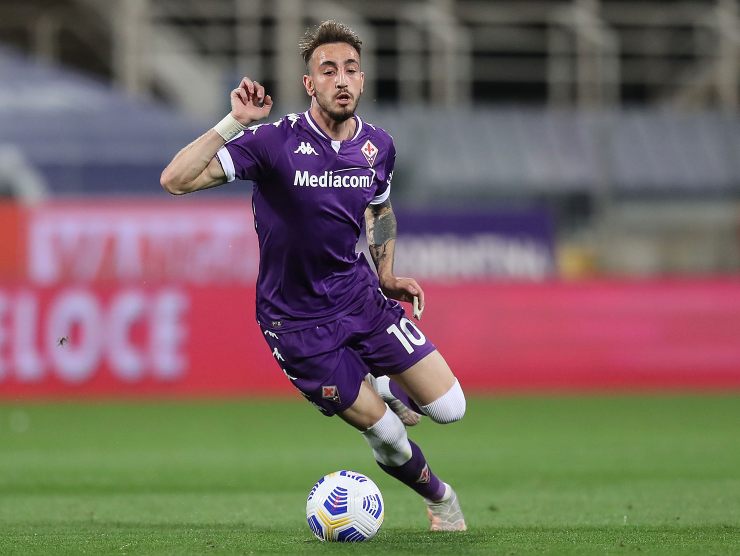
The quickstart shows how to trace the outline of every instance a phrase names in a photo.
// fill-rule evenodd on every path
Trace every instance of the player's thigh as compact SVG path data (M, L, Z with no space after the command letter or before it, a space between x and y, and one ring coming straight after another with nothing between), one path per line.
M361 385L355 402L347 409L338 413L342 419L359 430L364 431L368 429L382 418L386 411L386 404L369 384L363 381Z
M368 370L366 364L355 351L343 345L344 341L341 323L333 322L296 331L278 333L263 328L265 339L276 361L284 374L306 399L318 408L324 415L329 416L345 411L354 405L358 396Z
M419 405L426 405L432 403L450 390L456 381L454 374L445 360L439 352L435 350L406 370L398 374L389 375L391 379L398 383Z
M357 313L346 317L346 329L351 331L351 344L375 376L399 374L409 369L424 359L436 349L431 340L426 337L421 328L406 316L402 307L397 301L387 299L378 291L374 291Z
M375 376L386 375L397 382L417 403L425 405L436 400L448 391L454 385L455 377L446 362L423 332L420 324L414 322L406 316L401 305L397 302L386 298L379 292L375 292L363 307L358 315L364 329L348 317L348 328L354 332L352 344Z

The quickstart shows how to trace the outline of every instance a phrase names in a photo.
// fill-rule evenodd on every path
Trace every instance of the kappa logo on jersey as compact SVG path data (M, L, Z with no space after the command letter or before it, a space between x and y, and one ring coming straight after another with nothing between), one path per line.
M340 403L340 398L337 386L333 385L328 386L322 386L322 398L333 402Z
M319 156L318 152L314 148L309 142L301 142L300 146L294 151L294 154L298 153L306 155L314 155Z
M364 144L361 150L371 167L373 165L377 155L379 151L375 145L368 139Z
M265 330L264 333L266 335L276 339L279 339L278 335L275 333L269 330Z
M279 348L275 347L272 354L278 361L285 361L283 357L278 350L278 349Z
M289 374L287 370L284 368L282 368L283 371L286 376L292 381L298 380L297 379L297 377L295 377Z
M429 464L425 464L418 479L417 478L416 483L422 483L424 484L429 483L430 479L430 473L428 465Z

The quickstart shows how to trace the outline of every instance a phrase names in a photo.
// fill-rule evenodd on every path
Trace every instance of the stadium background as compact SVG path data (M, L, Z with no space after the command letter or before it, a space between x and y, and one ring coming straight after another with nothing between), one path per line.
M738 1L524 1L136 0L11 0L0 4L0 438L17 447L47 417L74 432L77 420L55 415L60 402L76 401L80 412L147 400L207 398L231 416L236 405L302 403L270 357L252 317L257 256L247 184L235 184L185 197L170 197L159 188L159 172L177 151L228 112L228 92L243 74L259 79L277 102L271 117L306 109L295 42L307 25L332 17L349 23L362 35L366 87L359 113L393 134L398 152L392 199L400 220L396 271L419 278L430 300L421 327L441 349L468 392L483 407L487 395L547 396L564 414L622 393L711 393L706 406L736 407L740 376L740 30ZM16 471L24 460L9 447L2 465ZM564 422L542 434L566 438ZM669 410L664 399L650 397L648 405ZM719 432L718 444L737 443ZM33 462L50 455L40 446ZM182 426L193 425L183 409ZM596 397L561 397L576 392Z
M262 344L252 318L257 256L249 206L250 186L233 184L189 198L168 198L158 186L158 174L174 153L228 110L228 91L242 74L261 79L278 103L272 115L306 109L294 39L310 22L333 16L353 24L365 39L363 61L368 79L361 112L393 133L399 150L393 196L400 220L397 271L416 276L430 291L424 325L470 390L677 387L737 387L740 383L740 203L740 124L738 116L737 2L372 2L168 2L161 0L36 2L4 2L1 17L0 170L3 185L0 397L30 396L259 394L291 391Z

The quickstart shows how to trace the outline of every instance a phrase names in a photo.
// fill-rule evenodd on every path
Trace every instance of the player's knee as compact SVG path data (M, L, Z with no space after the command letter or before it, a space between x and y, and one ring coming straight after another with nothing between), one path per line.
M412 452L405 427L396 414L388 407L382 418L367 430L362 433L373 451L375 458L378 462L388 466L398 467L410 460L412 456Z
M465 414L466 408L466 403L465 396L459 383L457 379L451 388L438 399L426 405L420 406L424 413L437 423L446 424L461 420Z

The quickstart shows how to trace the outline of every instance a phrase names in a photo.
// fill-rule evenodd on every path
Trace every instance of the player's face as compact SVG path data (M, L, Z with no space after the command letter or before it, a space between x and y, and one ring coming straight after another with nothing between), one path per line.
M315 99L321 109L337 122L342 122L350 118L355 112L363 89L364 75L360 70L360 58L358 53L353 47L346 43L330 43L319 46L313 53L309 63L309 75L303 77L307 93Z

